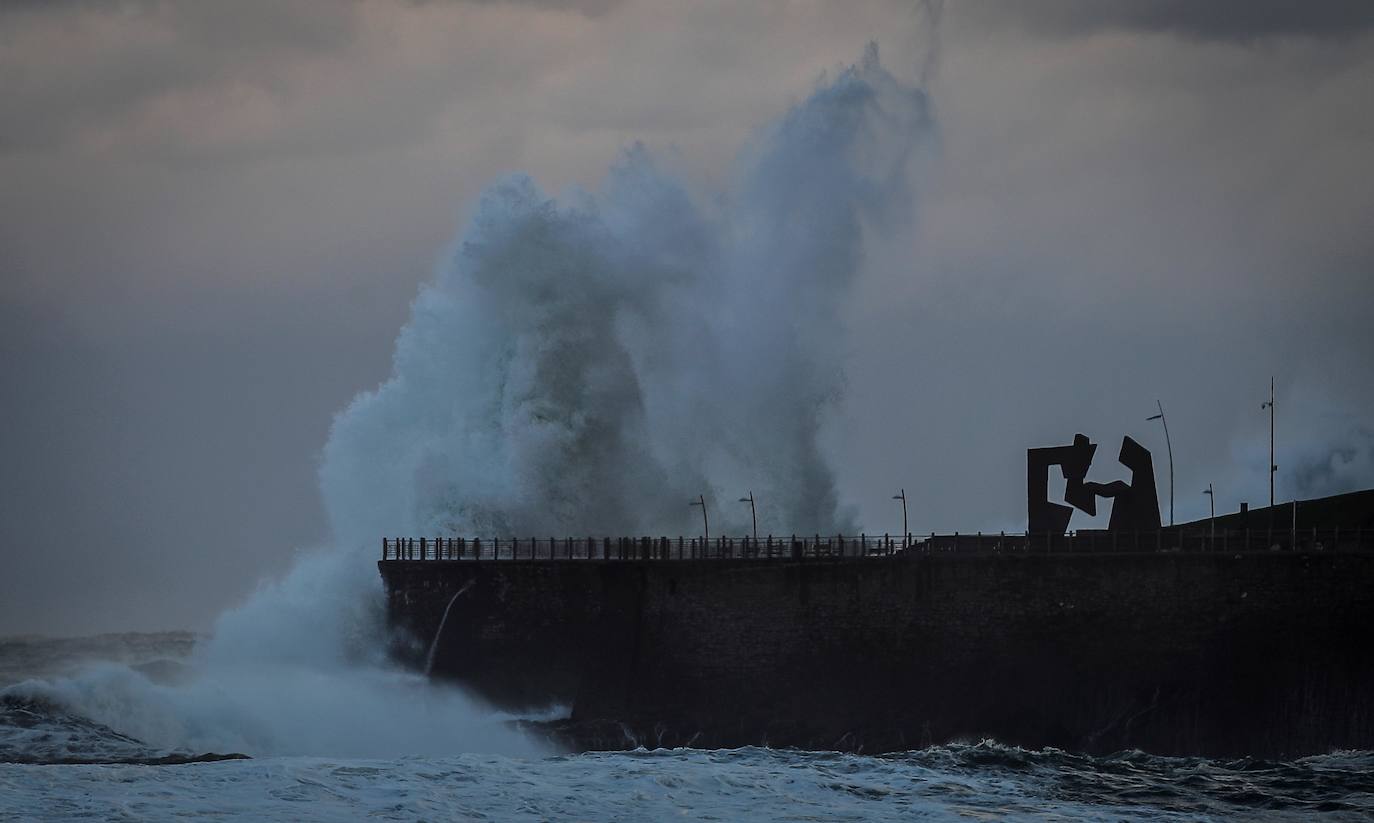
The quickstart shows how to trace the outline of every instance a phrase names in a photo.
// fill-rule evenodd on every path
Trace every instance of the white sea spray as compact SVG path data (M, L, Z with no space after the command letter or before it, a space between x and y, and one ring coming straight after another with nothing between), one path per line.
M397 534L540 535L686 532L692 527L687 500L703 494L723 525L742 525L743 510L722 513L715 504L749 487L758 495L760 527L804 531L854 530L820 443L827 413L843 391L844 303L863 269L865 244L872 233L902 223L912 205L911 160L932 126L925 93L887 73L872 46L859 63L819 82L813 93L760 133L741 155L727 189L705 205L689 194L695 187L663 171L642 145L625 150L597 190L550 198L528 176L513 174L488 187L447 263L421 292L397 341L390 378L357 398L335 419L318 474L333 538L219 619L210 638L198 645L178 683L160 683L128 667L101 664L74 675L11 686L10 697L47 700L155 747L268 755L389 756L480 751L525 755L541 749L458 692L388 665L381 586L374 563L380 538Z

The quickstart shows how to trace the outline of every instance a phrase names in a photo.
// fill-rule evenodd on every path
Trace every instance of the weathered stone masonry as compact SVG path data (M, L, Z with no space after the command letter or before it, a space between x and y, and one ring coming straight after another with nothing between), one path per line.
M559 703L573 707L565 731L577 746L624 745L620 723L647 745L733 746L757 743L880 751L988 736L1010 743L1103 752L1132 747L1163 754L1294 756L1343 748L1374 748L1374 554L1284 551L1247 553L911 554L877 558L679 561L389 561L381 563L393 625L415 638L420 661L453 594L471 580L472 587L455 601L435 655L434 674L458 680L500 707L519 708Z

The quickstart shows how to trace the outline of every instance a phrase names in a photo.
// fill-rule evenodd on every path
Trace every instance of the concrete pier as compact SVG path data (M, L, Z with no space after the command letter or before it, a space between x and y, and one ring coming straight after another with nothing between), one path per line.
M563 734L577 748L620 748L632 738L646 745L732 746L762 744L876 752L989 736L1007 743L1101 753L1130 748L1175 755L1290 757L1344 748L1374 748L1374 551L1319 540L1284 549L1209 542L1202 551L1127 547L1098 542L1090 552L1024 545L968 551L910 550L872 556L729 558L698 562L658 559L503 559L454 562L391 559L378 563L388 591L390 618L402 636L414 638L412 660L430 647L445 607L452 610L434 649L433 674L456 680L498 706L515 709L561 704L573 709Z

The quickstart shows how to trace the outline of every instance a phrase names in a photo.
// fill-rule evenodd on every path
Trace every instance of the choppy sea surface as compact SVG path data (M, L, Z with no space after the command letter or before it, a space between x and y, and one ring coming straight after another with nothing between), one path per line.
M1180 820L1374 820L1374 752L1339 752L1287 762L1160 757L1136 751L1095 758L1054 750L1028 751L987 741L879 756L750 748L710 751L684 749L519 757L473 754L375 759L310 756L217 759L227 754L160 749L73 711L37 687L44 677L59 677L99 647L106 656L161 677L175 677L177 651L190 648L192 636L118 636L85 641L11 640L0 642L0 820L155 820L181 818L310 820L671 820Z

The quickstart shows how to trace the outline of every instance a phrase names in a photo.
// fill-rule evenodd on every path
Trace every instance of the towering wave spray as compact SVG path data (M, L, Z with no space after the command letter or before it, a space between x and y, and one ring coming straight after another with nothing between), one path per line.
M510 176L487 189L451 260L417 298L396 346L391 377L376 390L360 395L336 418L319 472L333 537L333 548L306 556L286 575L220 618L212 639L198 650L189 682L160 686L127 669L109 668L36 690L100 721L157 745L269 753L380 755L477 749L520 752L525 744L471 707L461 695L385 667L381 586L373 563L380 536L398 534L539 535L690 532L688 501L700 493L711 503L752 488L760 499L760 526L782 533L853 529L818 441L825 414L843 390L844 302L862 266L865 235L908 214L910 160L931 125L925 95L885 71L871 45L859 64L839 72L757 137L738 161L733 187L708 208L694 202L688 186L662 171L642 146L625 152L598 190L551 200L527 176ZM743 528L742 511L732 505L723 524Z
M359 397L336 419L320 476L334 532L348 539L397 533L538 534L678 533L691 530L689 499L757 490L766 526L781 531L829 531L851 527L817 441L824 414L842 390L843 302L861 266L865 229L889 222L909 204L908 160L929 122L925 97L886 73L871 46L860 64L842 72L764 133L740 162L737 186L712 210L705 210L639 146L625 153L597 191L552 201L523 175L504 179L487 190L450 263L420 295L398 342L391 377L377 390Z

